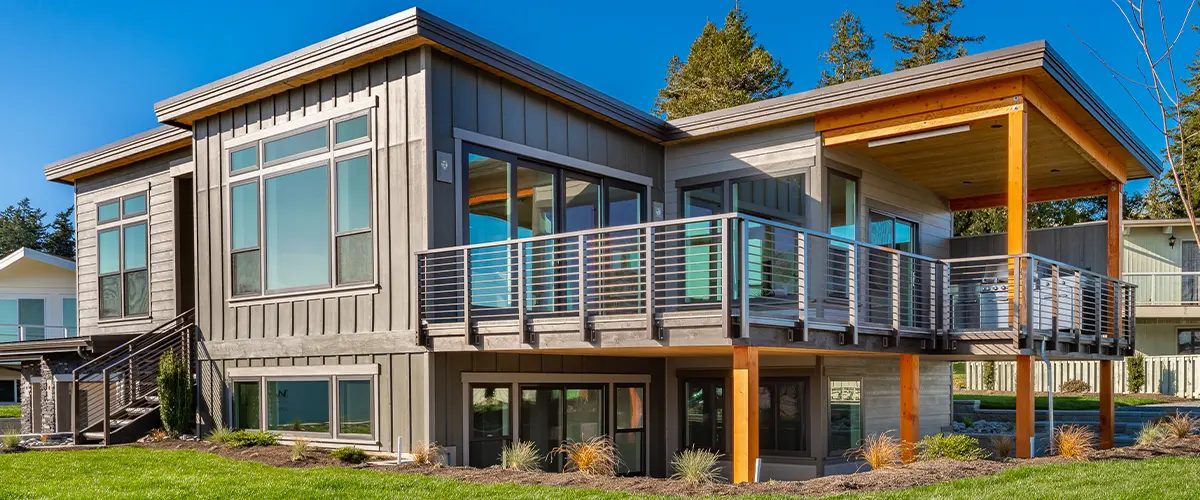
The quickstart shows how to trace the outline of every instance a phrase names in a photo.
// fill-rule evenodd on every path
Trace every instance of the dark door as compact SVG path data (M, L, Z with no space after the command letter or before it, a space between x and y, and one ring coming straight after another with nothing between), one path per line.
M1200 272L1200 249L1198 249L1196 242L1190 241L1183 241L1181 245L1182 258L1181 262L1182 272ZM1181 298L1182 302L1189 303L1197 302L1198 298L1198 293L1196 279L1194 275L1182 276L1182 283Z
M195 262L194 227L193 180L190 175L174 178L174 216L176 303L176 315L194 307L195 285L194 279Z

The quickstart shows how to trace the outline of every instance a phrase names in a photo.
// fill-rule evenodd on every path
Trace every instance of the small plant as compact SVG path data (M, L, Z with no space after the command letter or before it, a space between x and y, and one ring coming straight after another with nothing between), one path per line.
M1160 423L1148 422L1143 425L1138 434L1136 441L1136 445L1150 446L1162 443L1174 437L1172 430L1169 426Z
M365 451L359 448L351 446L344 447L338 448L330 452L330 456L344 463L353 464L360 464L366 461L368 457Z
M931 460L945 458L956 460L980 460L988 458L990 454L980 447L977 438L960 434L953 434L947 435L939 433L932 436L927 436L917 443L917 460Z
M7 452L22 450L22 446L20 436L15 428L6 428L3 435L0 439L0 444L2 444L2 449Z
M223 425L217 425L205 438L206 441L217 444L226 444L231 436L232 431Z
M1058 455L1066 458L1078 460L1086 460L1089 452L1093 450L1096 435L1085 426L1071 425L1064 425L1057 428L1054 437L1055 449Z
M290 460L293 462L301 462L305 460L309 457L309 441L302 439L296 439L291 446L290 455Z
M1091 391L1091 387L1087 382L1080 379L1070 379L1062 383L1059 388L1060 391L1066 393L1086 393Z
M873 469L882 469L892 467L902 463L901 459L904 445L888 432L869 435L861 442L859 447L845 452L848 457L862 460Z
M560 453L564 455L566 471L575 471L590 475L611 476L615 474L619 462L615 447L612 442L607 436L598 436L584 441L573 441L569 440L562 445L554 449L552 453Z
M168 434L172 436L177 436L191 429L195 417L194 402L194 389L189 364L183 355L174 349L170 349L162 355L159 361L157 381L157 392L160 404L159 411L163 425Z
M675 471L671 478L694 484L716 483L723 480L720 474L720 468L717 463L722 454L700 449L686 449L673 455L671 463Z
M154 429L149 432L147 437L147 441L152 442L162 442L167 439L169 435L167 431L163 429Z
M540 453L535 443L528 441L522 441L515 444L506 444L502 449L500 456L500 468L529 472L540 470Z
M975 422L973 418L969 417L962 417L961 422L968 428L973 426L974 422Z
M237 430L230 433L226 438L224 444L233 447L268 446L276 445L278 442L278 434L262 431Z
M995 436L991 438L990 442L992 450L993 456L1001 459L1005 459L1011 456L1015 450L1015 436L1003 435L1005 436Z
M995 361L985 361L982 368L982 380L984 388L988 390L993 390L995 386Z
M1140 393L1144 388L1146 380L1145 361L1145 357L1139 353L1125 359L1128 377L1128 388L1131 393Z
M1176 413L1165 418L1160 425L1163 425L1167 427L1171 435L1178 439L1182 439L1190 437L1200 429L1200 418L1193 417L1190 413Z
M413 462L418 465L429 465L438 466L442 465L442 457L444 453L444 449L436 442L423 443L417 442L410 451Z

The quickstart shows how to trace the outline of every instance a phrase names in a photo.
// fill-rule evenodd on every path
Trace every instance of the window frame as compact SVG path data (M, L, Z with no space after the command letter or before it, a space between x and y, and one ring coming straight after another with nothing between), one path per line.
M729 385L732 381L728 378L698 375L679 378L677 386L679 388L680 442L680 449L694 448L688 440L687 421L687 384L705 384L707 388L713 389L711 401L716 402L715 389L719 387L722 391L724 421L719 431L714 415L712 419L712 439L715 444L719 435L725 447L720 449L702 448L710 451L727 454L732 435L731 420L732 398ZM801 408L803 412L801 418L801 450L780 450L763 446L761 433L759 440L760 451L763 456L808 458L812 456L812 430L811 391L813 376L800 374L792 375L781 374L776 376L760 377L759 387L798 384L801 389ZM778 390L772 391L771 415L777 415L778 409ZM777 446L778 425L775 424L776 438L773 440ZM760 413L760 431L764 411ZM773 421L779 420L773 416Z
M233 303L349 290L379 288L378 227L378 206L376 193L378 161L374 147L376 119L375 102L369 101L360 105L351 105L345 110L336 108L328 113L315 114L291 127L283 126L248 135L231 142L224 150L222 169L226 178L224 192L227 200L232 200L232 188L257 181L257 212L258 240L256 246L233 250L232 239L233 203L226 203L222 208L225 225L225 268L226 300ZM327 197L329 204L329 263L328 284L269 289L267 279L266 205L266 182L271 179L323 166L327 168ZM337 229L337 163L365 156L368 160L368 227L339 233ZM338 237L370 233L371 257L371 270L369 279L338 283ZM326 147L266 162L265 143L325 128ZM234 255L257 251L259 256L259 286L257 292L234 294L234 277L232 269ZM340 144L334 144L336 123L367 116L367 136ZM232 154L253 147L258 149L256 166L232 171Z
M874 215L891 220L892 228L891 233L891 242L887 244L870 243L875 245L891 249L896 251L896 227L899 222L912 226L912 251L901 251L912 254L921 254L920 223L912 218L901 216L889 211L875 208L867 208L868 234L868 243L869 241L871 218Z
M94 229L97 246L97 274L96 278L97 292L98 322L103 323L137 319L147 319L152 317L151 290L151 224L149 211L151 202L149 189L145 189L106 199L95 204L98 221ZM146 233L145 252L145 266L126 269L125 234L126 228L144 224ZM126 279L127 275L139 271L146 271L146 313L130 314L127 307ZM118 271L105 273L99 273L100 255L102 248L99 244L100 235L114 230L117 234L117 249ZM118 277L120 293L120 314L115 316L104 316L101 305L103 293L102 280L114 276ZM146 201L144 210L127 214L123 213L125 200L144 197ZM99 221L99 208L104 205L117 204L118 217Z
M810 184L811 178L811 171L809 167L799 169L765 173L759 172L731 176L720 180L703 180L697 179L693 182L683 181L677 183L677 218L684 218L685 192L694 190L719 187L721 192L720 209L717 213L728 213L741 212L735 206L734 190L737 183L772 179L780 179L790 177L800 177L803 189L801 194L803 198L800 203L801 213L798 217L779 218L763 217L782 223L808 228L810 206L809 202L811 190Z
M828 419L824 426L826 432L827 458L832 457L842 457L850 450L858 446L858 443L851 443L851 448L843 449L834 449L828 446L831 441L829 438L832 431L832 406L834 402L829 396L834 382L853 382L858 384L859 388L859 425L860 433L865 439L865 413L864 411L866 398L865 381L863 377L842 377L828 377L824 386L825 413Z
M1200 336L1200 328L1192 327L1184 327L1182 328L1177 328L1176 338L1177 340L1177 355L1188 355L1197 354L1197 337ZM1182 344L1178 342L1179 336L1184 333L1188 333L1190 339L1187 344ZM1185 352L1180 347L1184 345L1189 345L1189 350Z
M231 429L237 420L235 412L237 407L235 384L251 382L258 384L259 402L259 420L257 429L246 429L277 433L284 438L294 437L298 438L353 443L379 443L379 380L378 375L340 373L324 375L316 373L299 373L290 375L231 375L227 399L230 406L229 420ZM322 381L327 383L328 393L329 433L286 430L282 429L268 430L269 382L302 382L304 381ZM369 396L370 403L371 429L370 434L344 434L340 432L341 422L340 407L341 397L340 384L341 380L366 381L370 383Z
M677 385L680 389L678 393L681 423L679 428L680 438L680 449L703 449L712 452L726 454L731 431L729 427L731 399L726 386L727 382L726 378L707 376L684 377L680 378ZM711 395L706 397L710 407L716 407L716 388L722 389L722 414L724 418L719 431L715 415L712 416L712 429L709 434L714 446L701 448L690 443L688 430L687 397L687 387L689 383L694 384L704 384L706 389L711 389ZM718 442L726 446L717 446Z
M775 434L772 439L773 447L762 446L761 423L764 415L760 411L760 450L764 455L807 457L811 455L811 430L810 391L810 376L786 376L784 377L762 377L759 382L759 387L769 386L774 388L771 393L770 417L774 423L773 427ZM800 440L800 448L796 450L783 450L778 448L779 442L779 428L778 419L779 405L779 393L777 386L796 385L800 387L800 407L801 411Z
M647 416L649 404L649 392L648 385L643 383L618 382L611 384L610 397L611 401L610 408L605 410L611 416L612 421L609 425L611 430L609 434L613 440L614 447L616 447L616 438L618 434L625 434L640 433L639 448L642 453L641 468L637 470L629 470L617 475L624 476L648 476L649 472L646 457L648 449L648 421ZM616 420L619 409L618 410L617 394L621 389L636 388L641 389L643 412L641 420L641 426L636 428L622 428Z

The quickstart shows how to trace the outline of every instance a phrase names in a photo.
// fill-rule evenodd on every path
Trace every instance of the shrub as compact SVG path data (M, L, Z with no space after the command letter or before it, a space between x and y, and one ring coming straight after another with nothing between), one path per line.
M953 434L947 435L939 433L932 436L926 436L916 444L918 460L931 460L945 458L956 460L979 460L988 458L989 453L980 447L977 438L961 434Z
M414 446L410 451L410 454L414 463L420 465L429 465L438 466L442 464L442 459L444 452L444 448L434 441L427 444L418 442Z
M1085 393L1090 392L1091 388L1088 383L1080 379L1073 379L1062 382L1059 388L1060 392L1071 393Z
M338 448L330 452L330 456L344 463L353 464L361 464L367 460L367 455L365 451L359 448L351 446L344 447Z
M846 456L862 460L873 469L884 469L900 464L904 445L887 431L883 433L868 435L861 443L859 447L846 452Z
M293 462L300 462L305 460L308 458L309 450L309 441L302 439L297 439L292 443L290 454L290 460Z
M562 445L554 449L552 453L560 453L564 455L566 471L575 471L591 475L614 476L619 462L615 447L610 439L606 436L598 436L584 441L575 441L569 440Z
M232 431L223 425L217 425L205 438L205 440L217 444L226 444L228 441Z
M672 458L672 465L675 471L671 478L695 484L717 482L723 480L720 474L720 468L717 463L722 454L700 449L688 449L676 453Z
M530 472L540 470L540 452L535 443L528 441L522 441L515 444L506 444L502 449L500 456L500 468Z
M160 413L162 422L169 435L178 435L191 429L194 418L194 390L188 362L181 354L174 349L170 349L162 355L159 361L159 371L157 379L157 390L160 403Z
M234 447L269 446L278 444L278 434L269 432L259 431L238 430L230 432L224 441L224 444Z
M961 422L967 427L972 427L974 423L975 422L973 418L969 417L962 417Z
M150 442L161 442L165 440L169 437L169 433L165 430L161 429L153 429L148 433L147 440ZM43 443L46 439L42 439Z
M1200 427L1200 419L1194 417L1189 413L1176 413L1165 418L1160 425L1164 425L1175 438L1181 439L1189 437L1195 433Z
M987 361L983 363L982 376L984 388L988 390L993 390L995 386L995 361Z
M3 435L0 439L0 444L4 451L16 451L22 449L21 439L15 428L6 428Z
M991 438L990 442L992 449L993 456L1003 459L1010 457L1015 450L1015 436L1003 435L1005 436L995 436Z
M1137 437L1136 444L1146 446L1156 445L1165 441L1173 437L1173 432L1168 426L1160 423L1146 422L1140 430Z
M1133 393L1140 393L1144 388L1146 380L1145 363L1145 359L1143 355L1139 353L1125 359L1128 377L1128 390Z
M1091 430L1084 426L1072 425L1064 425L1057 428L1054 437L1055 449L1058 455L1067 458L1078 460L1087 460L1087 453L1093 449L1095 438L1095 434Z

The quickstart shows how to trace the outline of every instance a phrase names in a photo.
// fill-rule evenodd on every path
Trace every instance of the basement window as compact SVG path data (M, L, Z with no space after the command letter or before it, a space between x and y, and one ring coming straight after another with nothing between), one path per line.
M265 430L290 435L352 440L373 439L375 435L374 377L361 375L235 377L232 394L232 429Z

